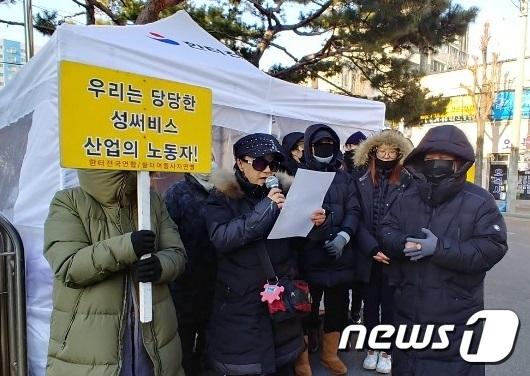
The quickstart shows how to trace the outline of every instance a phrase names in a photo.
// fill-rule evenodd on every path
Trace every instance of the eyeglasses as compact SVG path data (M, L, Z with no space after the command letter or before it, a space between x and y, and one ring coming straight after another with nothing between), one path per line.
M279 162L274 160L270 161L267 160L263 158L255 158L255 159L251 161L246 159L242 159L242 161L247 162L247 163L252 165L253 168L257 171L264 171L267 167L268 166L270 168L271 172L276 172L281 164Z
M398 155L398 151L395 149L378 149L380 148L376 149L376 153L377 157L382 158L383 158L388 155L389 158L396 158Z

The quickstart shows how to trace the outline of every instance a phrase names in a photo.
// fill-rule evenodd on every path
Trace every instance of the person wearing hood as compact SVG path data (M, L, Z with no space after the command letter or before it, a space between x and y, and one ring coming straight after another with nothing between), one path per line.
M360 216L360 208L352 178L347 172L338 168L336 164L340 146L340 140L336 133L329 126L322 124L314 124L306 129L304 137L304 147L306 162L301 167L309 170L336 173L323 201L323 206L331 224L326 238L322 240L308 240L299 252L299 267L300 277L308 281L313 299L312 310L305 322L305 333L314 338L319 333L319 305L323 294L324 297L325 314L323 324L323 346L321 356L322 363L335 375L346 375L347 368L337 355L338 346L342 330L348 325L349 297L349 289L353 281L354 255L351 240L355 236ZM297 363L297 375L306 376L312 375L309 362L302 358Z
M216 260L214 247L211 243L206 228L206 201L214 186L210 181L211 173L185 173L184 179L174 184L166 190L164 197L168 211L173 221L177 224L182 241L187 251L188 259L184 273L170 284L171 293L175 307L179 324L178 329L182 346L182 363L186 376L197 376L201 370L201 361L205 352L206 342L205 335L212 309L215 282ZM213 158L212 159L212 172L218 168Z
M346 171L351 174L354 180L363 175L363 168L359 169L354 166L354 157L359 144L366 139L366 135L362 131L357 131L349 136L344 144L343 165ZM353 283L351 290L350 322L352 325L357 325L361 323L362 298L359 285L356 280Z
M138 211L136 181L137 171L89 170L78 170L79 187L59 191L54 195L44 227L44 256L49 263L54 274L53 300L46 376L88 375L101 376L163 376L168 375L185 376L181 364L181 351L176 315L168 286L184 269L186 254L174 222L170 218L161 196L154 191L150 191L150 210L151 230L140 230L137 225ZM152 282L153 320L147 323L139 322L138 287L137 282Z
M410 175L402 169L402 162L411 150L410 145L400 132L392 130L384 130L373 135L358 145L354 159L354 167L358 172L355 176L354 180L361 205L363 222L356 234L355 272L364 305L363 313L364 325L369 333L378 325L393 325L393 289L388 284L388 279L384 270L384 266L392 262L388 257L386 250L381 246L377 239L381 223L389 207L402 193L411 179ZM367 346L367 355L363 362L363 368L381 373L390 373L392 368L391 355L391 350L377 352Z
M206 202L206 224L210 240L216 249L217 261L217 273L215 285L215 294L208 338L208 357L215 371L223 375L292 375L295 361L305 348L301 323L299 317L292 317L282 321L273 321L266 302L261 301L261 295L269 277L264 264L268 259L278 280L294 280L292 260L294 250L292 238L276 239L267 239L283 206L292 177L286 174L276 173L280 187L267 187L266 180L274 174L285 159L272 135L260 133L255 133L242 137L233 146L235 162L234 171L216 170L210 181L216 185ZM326 230L324 209L316 207L310 220L315 224L308 237L322 237Z
M459 352L464 332L472 331L473 338L481 338L483 322L471 328L465 324L473 314L484 309L484 279L488 271L503 258L508 249L506 225L492 195L483 188L466 181L466 173L474 162L474 151L465 134L452 124L431 128L404 161L404 167L413 175L413 180L400 200L395 201L384 220L380 234L382 246L390 260L389 283L396 287L395 300L395 325L407 326L409 334L413 325L434 325L434 334L443 325L454 325L454 330L447 333L449 347L445 349L400 350L394 349L392 374L396 376L404 375L435 376L442 375L485 376L484 364L465 362ZM479 341L472 341L470 354L476 353Z
M304 133L300 132L293 132L284 136L282 143L283 152L286 158L285 162L282 163L282 167L289 175L294 176L297 170L301 164L305 162L304 155Z
M359 144L363 141L367 139L366 135L362 131L357 131L348 137L345 143L344 148L344 163L346 167L346 172L353 173L355 169L354 162L354 157Z

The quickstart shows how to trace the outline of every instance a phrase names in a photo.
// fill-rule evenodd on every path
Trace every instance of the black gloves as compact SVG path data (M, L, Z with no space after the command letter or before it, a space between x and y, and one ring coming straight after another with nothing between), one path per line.
M136 264L136 276L137 282L154 282L161 278L162 271L161 264L159 258L153 254L155 251L155 244L156 236L154 232L150 230L140 230L131 233L131 241L135 253L138 259L140 259ZM143 259L141 257L147 254L151 254L150 257Z
M156 282L161 277L162 269L160 261L158 257L154 255L152 255L149 257L141 260L136 263L137 271L136 278L138 282Z
M142 256L146 254L153 253L155 250L155 244L156 236L154 232L150 230L140 230L131 233L131 242L133 246L134 252L139 260Z

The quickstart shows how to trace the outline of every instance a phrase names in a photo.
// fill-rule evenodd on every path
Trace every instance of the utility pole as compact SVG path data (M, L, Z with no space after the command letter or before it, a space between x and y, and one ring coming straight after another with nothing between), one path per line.
M25 35L26 59L27 62L34 54L33 26L32 5L32 0L23 0L24 13Z
M521 38L521 42L520 53L517 61L518 66L514 99L513 114L512 129L511 148L508 174L507 197L507 213L515 213L518 181L519 150L521 142L520 132L522 115L522 102L524 79L524 70L526 46L527 23L528 9L528 0L520 0L520 8L523 27L523 32Z

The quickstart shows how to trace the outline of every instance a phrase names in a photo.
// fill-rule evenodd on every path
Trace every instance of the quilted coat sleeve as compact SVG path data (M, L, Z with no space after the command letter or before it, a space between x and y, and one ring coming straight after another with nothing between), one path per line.
M183 272L187 260L187 256L176 225L170 217L165 204L162 198L158 193L152 192L151 197L151 205L154 212L160 213L160 219L158 225L158 251L155 253L161 262L162 270L161 278L155 283L167 283L178 277Z
M354 237L358 227L361 215L361 211L358 199L356 193L356 188L352 177L348 173L346 181L346 202L344 203L345 207L344 213L345 213L340 226L340 231L345 231L352 238Z
M463 241L446 238L439 239L438 248L432 257L432 261L441 266L452 270L464 273L474 273L485 272L489 270L504 257L508 249L507 240L507 229L502 215L499 211L492 196L488 194L484 196L485 201L479 208L473 228L473 232L470 238Z
M268 235L274 224L276 219L279 214L279 209L277 205L267 197L258 202L249 212L242 215L234 216L234 213L230 205L231 201L226 199L223 195L214 193L209 196L206 206L208 214L206 218L207 229L212 243L219 252L230 252L245 245L253 242Z
M405 233L399 229L398 215L403 212L401 206L402 200L396 200L390 207L386 215L381 223L381 229L379 234L380 238L380 243L386 255L391 259L404 259L406 258L403 252L407 237L411 236L413 235Z
M82 221L82 214L78 210L73 200L73 196L65 191L58 191L54 197L50 205L49 213L44 226L44 256L48 261L55 276L68 287L79 288L100 282L112 274L125 268L137 260L130 239L130 234L121 235L97 242L92 244Z

